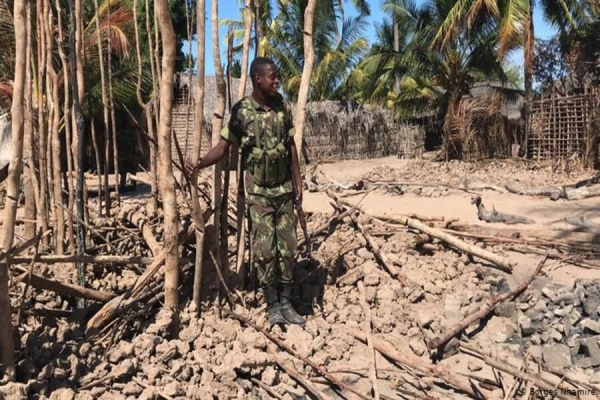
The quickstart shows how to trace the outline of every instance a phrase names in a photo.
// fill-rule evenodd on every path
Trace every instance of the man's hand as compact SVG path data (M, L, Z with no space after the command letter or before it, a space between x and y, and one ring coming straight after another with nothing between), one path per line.
M200 169L201 161L201 159L199 159L197 163L194 163L191 159L187 159L185 164L185 168L188 175L191 176L194 172L196 170Z

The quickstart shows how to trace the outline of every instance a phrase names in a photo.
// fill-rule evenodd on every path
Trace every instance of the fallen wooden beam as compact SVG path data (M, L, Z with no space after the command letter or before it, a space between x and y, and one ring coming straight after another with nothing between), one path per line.
M46 264L69 263L101 264L150 264L154 262L154 258L135 256L126 256L104 255L93 256L89 255L38 255L34 257L11 257L8 261L12 264L28 264L32 262Z
M156 256L162 251L162 247L156 239L148 223L147 218L142 214L132 205L126 205L121 209L120 218L126 220L132 225L137 227L148 247L154 256Z
M557 200L561 198L566 198L565 189L561 187L555 186L548 186L529 188L524 187L516 183L510 182L505 185L505 188L511 193L521 195L536 196L540 196L549 197L554 200Z
M405 354L397 350L388 342L378 338L373 338L373 344L375 349L380 353L398 364L404 368L415 369L429 375L433 375L443 380L451 386L459 389L477 399L487 398L472 382L461 376L440 365L436 365L411 355ZM366 343L367 339L364 333L357 330L352 329L348 332L361 342Z
M402 217L390 216L385 214L383 215L367 212L358 205L356 208L368 216L380 219L386 219L402 225L404 225L441 240L458 249L464 252L480 258L493 264L505 272L511 273L515 264L504 258L494 253L476 246L469 244L445 231L435 228L430 227L422 222L406 217ZM354 207L352 204L339 198L340 203L349 207ZM330 194L330 197L334 198L334 194Z
M462 332L473 323L480 320L485 317L493 311L497 304L508 299L511 299L517 296L525 290L540 272L544 264L548 258L547 254L539 263L531 276L513 290L506 293L500 294L490 298L475 312L467 316L459 322L450 327L445 333L429 341L428 346L431 349L437 349L439 351L444 346L453 338Z
M15 267L14 269L22 274L18 279L29 279L30 285L37 289L41 289L76 297L103 302L107 302L114 298L115 294L105 292L97 290L86 288L73 284L60 282L42 277L36 274L30 274L27 269L20 267Z

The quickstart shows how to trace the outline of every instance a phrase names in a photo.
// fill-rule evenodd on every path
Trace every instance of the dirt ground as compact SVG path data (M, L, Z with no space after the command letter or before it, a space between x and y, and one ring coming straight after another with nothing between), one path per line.
M74 312L67 318L28 316L20 327L19 383L0 386L0 397L44 399L177 399L360 398L355 394L335 388L318 372L297 357L309 359L365 398L398 399L430 398L443 399L475 398L446 380L448 374L468 382L484 398L552 398L551 393L563 398L596 398L600 393L600 270L589 247L579 255L574 247L600 246L594 224L600 222L598 198L570 201L512 194L502 188L510 182L527 186L566 185L594 177L595 173L566 166L509 160L464 163L387 158L320 164L308 174L310 183L303 197L311 233L335 215L326 189L361 207L366 214L397 216L416 214L445 220L428 222L437 229L449 228L484 235L478 239L466 237L463 241L505 257L516 264L511 275L431 237L429 251L419 247L417 231L359 216L357 220L403 278L392 278L356 226L348 218L313 239L314 263L301 258L296 273L295 305L307 318L306 327L290 326L285 332L276 327L270 332L297 353L293 357L259 331L217 310L215 295L205 295L201 317L197 319L190 298L192 276L189 268L182 271L181 306L181 331L177 339L168 337L169 312L160 308L160 300L127 314L99 338L86 336L85 325L95 307L83 315ZM488 299L513 289L532 275L550 243L576 243L547 261L526 292L497 306L491 314L467 327L462 338L485 356L476 356L455 339L436 351L426 344L484 305ZM89 265L88 272L93 288L121 294L134 283L141 271L124 267L101 269ZM261 294L236 288L234 311L261 328L267 328ZM471 198L477 193L488 209L533 218L534 224L487 223L479 220ZM73 309L74 300L37 289L27 307ZM370 352L367 345L356 337L368 331L404 356L411 363L395 361L379 352ZM494 237L539 240L527 247L541 253L512 251L510 242L494 241ZM540 378L546 391L491 364L495 362ZM156 211L146 205L147 196L138 193L123 202L138 203L150 220L158 220ZM214 268L205 273L204 293L218 293ZM365 194L362 189L340 189L358 182L388 182ZM126 249L133 254L148 255L139 237ZM585 230L565 223L565 218L580 218L590 224ZM374 360L377 370L377 391L373 391L369 371ZM232 277L236 258L232 255L226 277ZM45 268L45 276L60 276L57 271ZM155 234L160 242L160 225L154 225ZM191 245L183 255L193 258ZM73 273L64 273L62 278L73 280ZM22 287L16 284L11 290L18 294ZM106 220L104 226L118 226ZM221 299L222 309L230 309ZM289 368L295 368L300 380Z

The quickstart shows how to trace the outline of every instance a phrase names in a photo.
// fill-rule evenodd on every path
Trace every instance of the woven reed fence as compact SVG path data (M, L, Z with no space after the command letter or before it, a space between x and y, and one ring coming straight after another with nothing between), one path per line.
M304 137L309 150L311 160L326 159L330 160L375 158L398 154L401 158L413 158L421 155L424 147L425 130L422 126L407 124L398 125L394 123L388 113L380 110L372 111L362 108L355 110L348 110L338 102L328 102L308 103L307 110ZM172 117L172 125L182 151L186 155L191 154L194 145L192 141L195 114L193 108L189 111L186 103L179 100L173 108ZM209 116L205 114L205 126L201 149L201 154L205 154L211 147L211 129ZM175 145L172 146L173 157L178 158ZM227 115L224 120L229 120Z
M308 103L304 136L312 158L336 160L349 159L365 159L396 155L406 158L413 158L421 154L424 146L424 128L417 125L405 124L400 125L393 122L391 114L381 109L370 110L362 107L354 110L349 109L337 102L329 101Z
M564 159L577 157L596 164L598 156L598 125L597 121L600 117L598 108L600 92L597 88L584 94L567 96L560 96L553 94L549 97L533 102L530 117L529 156L537 160L556 159Z

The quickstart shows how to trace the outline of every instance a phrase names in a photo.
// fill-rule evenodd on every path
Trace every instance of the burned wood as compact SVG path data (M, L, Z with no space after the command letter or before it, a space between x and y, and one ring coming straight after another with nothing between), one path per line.
M21 279L29 279L31 286L37 289L41 289L51 291L62 294L75 297L103 302L107 302L114 298L114 294L92 289L85 288L74 284L60 282L44 278L36 274L30 274L27 269L20 267L16 267L15 270L21 273Z
M362 394L336 378L321 366L318 365L309 359L301 355L290 346L264 329L260 327L248 319L229 310L218 307L225 315L237 320L251 327L264 335L275 344L303 362L312 368L336 387L354 394L363 399L368 399L368 397Z
M534 196L540 196L549 197L554 200L557 200L562 198L566 198L566 194L564 188L560 187L552 186L544 186L542 187L526 188L516 183L512 182L506 184L505 187L510 193L521 195Z
M474 196L471 200L471 204L473 204L477 207L479 220L482 220L489 223L523 224L532 224L536 222L529 218L517 215L505 213L497 211L494 206L493 211L488 211L485 207L482 200L480 196Z
M317 388L316 388L312 382L303 376L289 363L285 361L282 357L275 354L271 354L271 356L276 363L291 377L295 380L301 385L313 396L317 399L322 400L328 399L330 397L325 395Z
M514 264L508 260L496 254L476 246L467 243L443 230L430 227L419 221L405 217L394 217L386 215L382 216L367 212L360 207L356 206L358 210L371 217L382 219L387 219L394 222L417 230L443 241L456 248L466 253L490 262L505 272L511 273L513 268ZM344 200L340 200L341 204L352 206L351 204Z
M480 320L493 311L497 304L508 299L511 299L517 296L524 291L540 272L548 257L546 255L538 264L535 270L531 276L513 290L506 293L500 294L490 298L481 306L479 310L465 317L465 318L448 329L448 331L432 340L427 345L432 349L437 349L439 353L441 348L453 338L457 336L473 323Z
M552 391L552 393L556 393L556 397L563 399L569 399L573 397L563 394L572 390L561 385L557 388L563 390L557 390L556 382L551 382L546 378L538 374L522 371L517 367L506 362L501 361L484 354L481 350L477 349L474 345L467 343L461 341L460 346L461 350L466 350L479 358L489 366L517 378L530 383L539 388L545 390Z
M436 376L440 378L451 386L459 389L475 398L481 398L485 399L486 397L473 383L461 376L456 374L442 366L429 363L420 358L410 355L402 353L394 348L391 344L381 339L373 338L373 343L376 350L389 359L390 359L404 368L408 368L415 369L424 373ZM364 343L367 341L366 337L362 332L355 330L350 330L349 333L357 339Z

